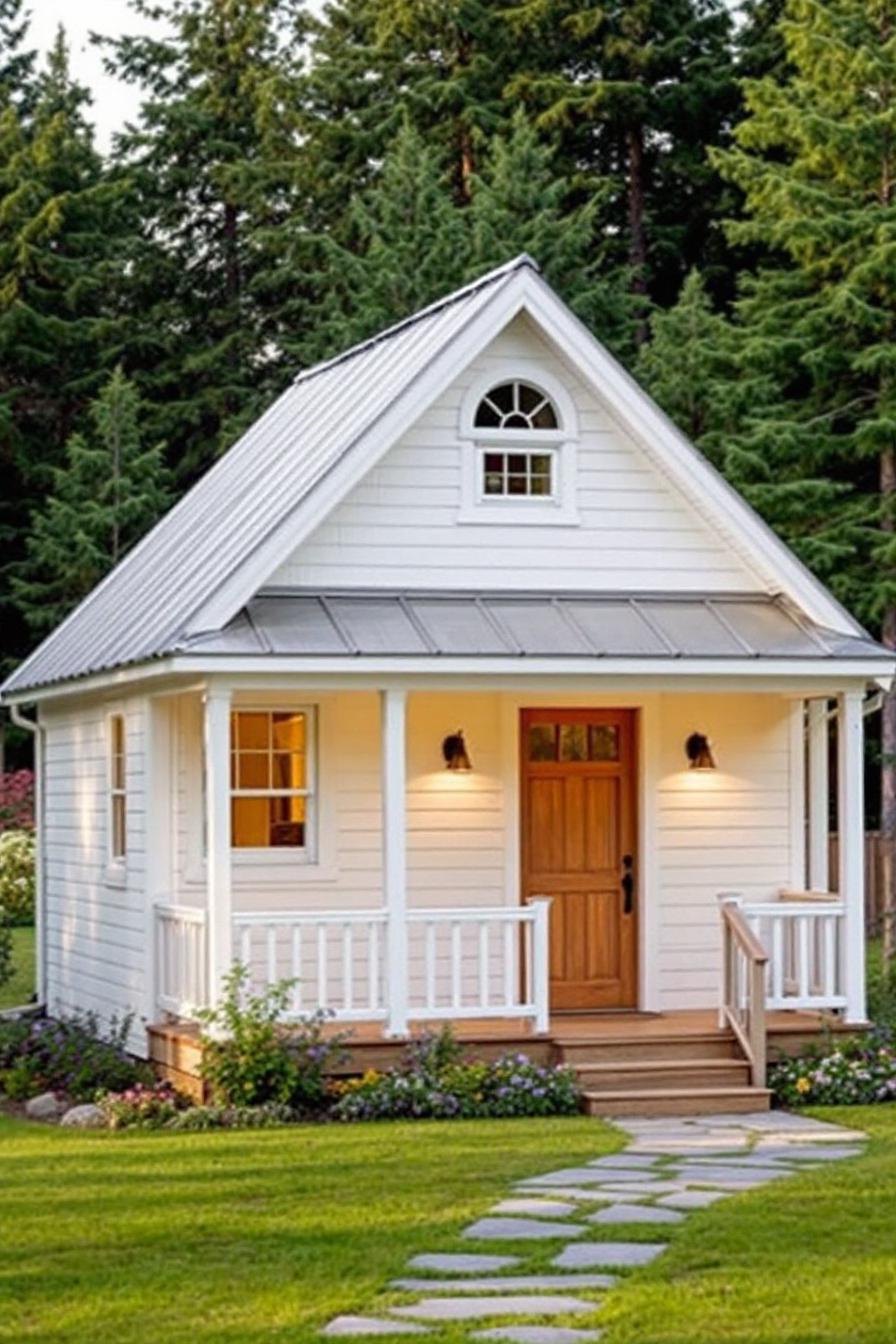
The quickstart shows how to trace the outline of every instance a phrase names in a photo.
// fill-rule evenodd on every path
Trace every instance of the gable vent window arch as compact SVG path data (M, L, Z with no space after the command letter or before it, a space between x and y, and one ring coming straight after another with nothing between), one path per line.
M459 523L577 526L576 489L576 446L578 437L574 404L563 385L539 366L515 362L504 370L481 375L468 389L461 408L462 487Z

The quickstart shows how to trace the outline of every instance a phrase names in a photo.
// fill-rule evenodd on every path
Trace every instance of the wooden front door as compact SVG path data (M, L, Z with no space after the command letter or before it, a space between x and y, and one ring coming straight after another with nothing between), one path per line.
M552 1010L635 1007L637 999L637 889L635 793L636 770L634 710L528 709L521 711L522 880L524 902L536 896L550 896L550 1001Z

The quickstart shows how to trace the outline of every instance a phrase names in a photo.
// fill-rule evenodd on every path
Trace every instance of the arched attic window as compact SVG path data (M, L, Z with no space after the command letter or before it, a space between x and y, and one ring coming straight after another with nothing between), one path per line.
M474 416L474 429L487 432L489 442L482 452L480 489L484 499L552 499L557 488L557 467L555 454L547 444L537 442L539 435L559 429L558 416L551 398L531 383L521 380L513 380L494 385L480 400ZM507 437L506 450L501 446L505 433Z
M549 397L531 384L519 379L499 384L484 395L477 408L474 420L475 428L532 431L558 429L558 418L554 407Z
M576 473L577 419L575 405L566 388L549 372L532 361L500 377L476 379L468 389L460 408L459 431L462 446L461 505L458 515L459 522L534 525L579 525L576 503Z

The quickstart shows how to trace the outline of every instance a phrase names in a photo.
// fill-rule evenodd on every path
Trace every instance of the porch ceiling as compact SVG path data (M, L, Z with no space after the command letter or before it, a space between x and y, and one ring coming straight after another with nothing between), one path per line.
M760 594L731 595L530 593L387 592L364 590L321 592L278 590L260 592L224 630L194 637L181 644L182 651L232 655L360 656L555 657L790 659L885 659L891 664L893 655L868 637L846 635L813 625L778 598Z

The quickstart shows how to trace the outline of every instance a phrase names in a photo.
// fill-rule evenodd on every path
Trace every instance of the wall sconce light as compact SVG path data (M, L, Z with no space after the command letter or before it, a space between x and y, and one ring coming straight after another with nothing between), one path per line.
M694 731L687 739L685 743L685 751L691 769L703 770L716 768L716 763L712 751L710 742L707 736Z
M466 749L463 733L459 728L456 734L451 734L445 737L442 744L442 750L447 769L458 771L472 771L472 765Z

